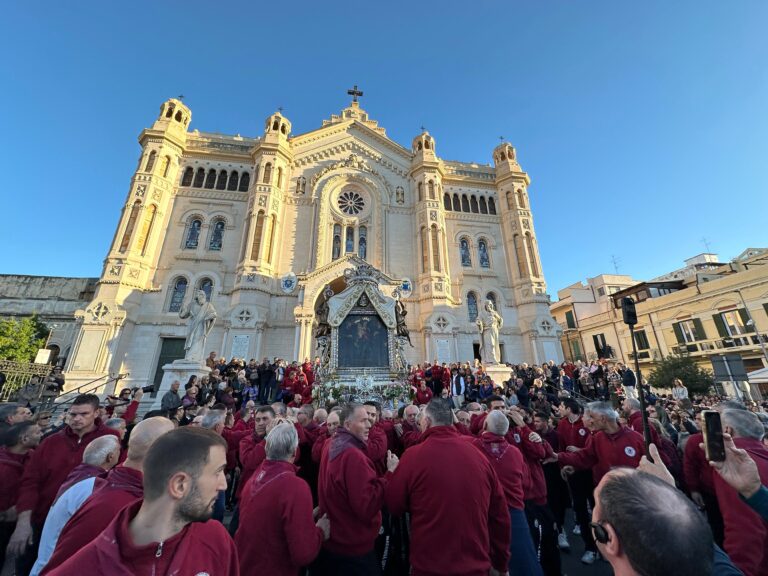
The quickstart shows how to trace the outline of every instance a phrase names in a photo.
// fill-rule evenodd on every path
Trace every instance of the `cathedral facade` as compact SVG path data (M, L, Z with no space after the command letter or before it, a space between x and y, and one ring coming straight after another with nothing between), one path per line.
M528 196L529 177L518 164L514 147L504 142L493 150L493 166L443 160L438 156L435 139L426 131L414 138L409 149L391 140L356 101L313 131L294 136L289 119L277 112L266 119L262 137L227 136L190 130L191 111L180 99L164 102L156 121L138 137L142 151L93 300L75 315L79 326L66 367L68 389L110 374L129 373L125 383L136 387L160 382L163 365L184 355L185 321L178 316L182 303L202 289L219 314L206 346L226 358L280 357L290 361L315 356L316 313L328 286L336 293L345 288L344 271L366 261L383 275L383 291L401 291L413 347L405 350L409 362L470 360L479 355L478 314L490 299L505 321L499 337L502 361L537 363L563 359L555 323L551 316Z

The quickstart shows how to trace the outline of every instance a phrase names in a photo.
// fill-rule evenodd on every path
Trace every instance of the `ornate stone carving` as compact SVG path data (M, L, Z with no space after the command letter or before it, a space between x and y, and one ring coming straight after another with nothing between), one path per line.
M103 320L111 312L108 306L101 302L100 302L86 311L91 314L92 320L95 322L99 322Z
M147 186L143 184L141 184L136 186L136 196L139 197L144 197L144 196L146 192Z
M396 203L402 206L405 202L405 195L404 190L402 186L398 186L396 189Z

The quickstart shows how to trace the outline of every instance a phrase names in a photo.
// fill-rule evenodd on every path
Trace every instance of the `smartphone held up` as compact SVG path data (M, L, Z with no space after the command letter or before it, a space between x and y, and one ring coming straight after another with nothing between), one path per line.
M704 422L702 431L704 442L704 446L706 457L708 461L719 462L725 461L726 457L722 425L719 412L712 410L706 410L702 412Z

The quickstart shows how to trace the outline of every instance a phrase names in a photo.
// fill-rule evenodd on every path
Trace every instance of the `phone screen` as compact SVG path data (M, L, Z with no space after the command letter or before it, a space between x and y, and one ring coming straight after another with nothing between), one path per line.
M725 461L725 449L721 421L719 412L707 410L703 412L704 423L703 432L705 451L707 460L711 461L720 462Z

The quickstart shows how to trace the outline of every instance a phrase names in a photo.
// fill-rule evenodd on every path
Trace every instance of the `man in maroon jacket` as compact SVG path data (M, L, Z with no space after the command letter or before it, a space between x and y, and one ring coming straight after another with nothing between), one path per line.
M419 442L421 434L418 424L419 408L414 405L409 405L404 408L404 421L394 425L394 429L397 435L399 442L399 446L401 453L411 446Z
M165 417L154 417L142 421L133 428L129 441L127 458L124 463L112 469L105 478L96 480L93 493L69 520L59 535L54 552L40 575L45 575L94 539L104 530L123 507L143 497L143 474L144 460L152 444L161 436L174 429L173 423Z
M146 576L164 574L207 574L219 576L239 576L239 568L235 546L221 523L210 520L218 492L226 489L226 441L213 431L188 426L173 430L162 436L151 446L144 462L144 498L122 509L111 524L92 542L51 572L51 576L81 576L85 574L108 574L112 576Z
M293 463L299 441L296 429L287 422L274 427L266 439L266 459L244 489L241 498L241 515L243 519L235 536L235 541L239 554L240 567L243 574L261 574L275 576L298 576L302 567L309 565L319 553L322 543L329 535L331 526L326 515L314 523L312 497L307 483L296 475L297 468Z
M388 472L383 478L378 476L366 450L371 422L363 404L351 403L345 406L340 415L341 425L324 450L320 467L318 496L320 512L327 514L333 527L330 537L323 545L323 549L312 572L322 576L334 576L342 574L349 576L362 576L381 574L381 569L374 552L374 544L380 528L385 486L398 464L398 458L390 453L387 464Z
M502 411L494 410L484 420L484 431L480 437L473 440L474 445L479 448L496 472L505 496L510 515L511 531L509 571L510 575L541 576L542 571L530 532L524 509L524 485L529 482L529 471L522 454L519 449L509 443L506 438L510 424L508 417Z
M428 404L421 421L422 439L418 444L409 448L386 490L386 504L393 515L411 514L410 562L413 576L487 576L491 570L506 574L510 556L510 518L505 497L493 467L478 449L462 438L453 425L453 415L450 400L438 399Z
M753 510L745 503L736 490L727 483L718 473L713 476L716 494L723 516L725 533L724 548L734 564L748 576L768 576L768 524ZM762 423L756 415L746 410L728 409L721 413L722 424L724 431L730 434L737 448L745 450L756 464L763 485L768 484L768 451L761 442L765 431Z
M98 437L108 434L117 435L115 431L105 427L97 417L99 406L99 397L93 394L83 394L76 397L69 409L67 424L62 430L47 437L34 452L22 479L17 505L18 519L16 527L8 546L8 552L23 558L20 562L22 571L29 571L37 555L37 549L45 518L59 489L71 471L81 462L83 452L90 441Z

